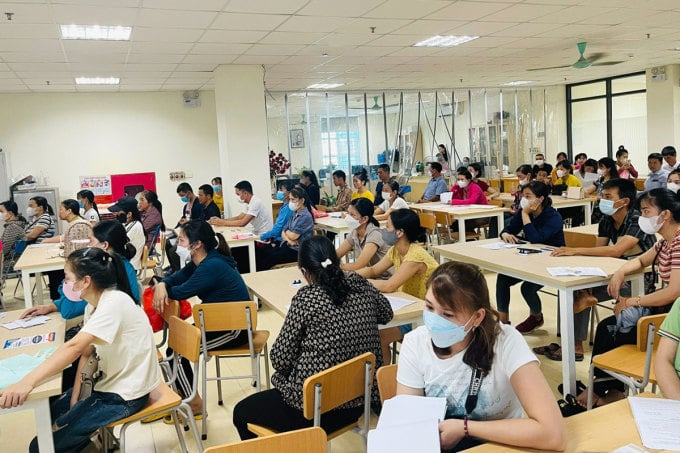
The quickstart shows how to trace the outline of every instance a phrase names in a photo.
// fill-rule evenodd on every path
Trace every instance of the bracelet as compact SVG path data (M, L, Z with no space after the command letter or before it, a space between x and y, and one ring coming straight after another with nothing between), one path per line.
M639 295L637 298L637 307L641 307L641 302L640 304L641 298Z
M467 413L464 417L463 421L464 423L464 431L465 437L469 437L468 424L468 416Z

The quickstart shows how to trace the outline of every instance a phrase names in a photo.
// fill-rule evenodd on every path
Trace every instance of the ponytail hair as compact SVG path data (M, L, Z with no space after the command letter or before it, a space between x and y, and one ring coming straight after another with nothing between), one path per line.
M358 178L364 185L368 184L369 181L367 169L363 166L359 171L353 174L353 176Z
M350 202L350 205L354 207L357 211L361 217L366 217L365 216L369 218L368 222L374 225L374 226L379 227L379 223L377 219L374 218L374 212L375 208L373 204L367 199L362 197L360 198L356 198Z
M133 296L124 263L121 257L115 253L112 255L99 248L89 247L73 251L68 257L66 262L78 280L90 275L94 288L98 290L113 289L117 289L127 294L135 303L139 304L139 301Z
M180 225L179 229L183 230L188 239L190 244L193 244L200 241L206 253L207 253L215 249L220 253L226 256L231 256L231 251L224 237L220 232L216 234L211 226L206 221L195 219Z
M89 190L82 190L77 193L77 197L82 199L86 199L91 203L93 208L97 214L98 215L100 214L99 213L97 205L95 201L95 196L93 192Z
M29 199L32 200L47 213L52 216L54 215L54 211L53 209L49 204L46 198L41 196L36 196Z
M92 229L92 233L99 242L108 242L109 245L114 252L123 256L128 260L132 259L135 255L137 251L133 244L130 241L124 226L120 222L111 220L103 220L96 224Z
M301 242L298 258L298 266L307 272L312 282L322 288L329 297L334 305L341 306L345 301L350 293L350 288L346 281L345 275L340 266L340 262L332 242L324 236L313 236Z

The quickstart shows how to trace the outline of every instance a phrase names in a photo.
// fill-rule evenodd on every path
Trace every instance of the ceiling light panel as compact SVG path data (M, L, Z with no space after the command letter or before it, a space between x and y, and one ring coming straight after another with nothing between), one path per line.
M76 77L75 81L77 85L118 85L120 82L120 78L116 77Z
M326 84L321 83L317 84L313 84L306 87L308 89L317 89L321 90L326 89L330 89L337 88L344 85L345 84L339 83L330 83Z
M460 45L474 40L480 37L478 36L443 36L437 35L422 41L413 44L414 47L451 47Z
M87 40L129 41L132 30L132 27L124 26L111 26L89 25L78 25L74 24L66 25L60 25L62 39Z

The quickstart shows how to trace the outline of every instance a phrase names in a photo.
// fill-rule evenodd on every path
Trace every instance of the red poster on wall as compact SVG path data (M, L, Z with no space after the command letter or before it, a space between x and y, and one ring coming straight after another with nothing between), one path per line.
M156 191L155 172L149 172L145 173L138 173L111 175L111 179L112 199L114 202L125 196L134 197L141 191L148 190Z

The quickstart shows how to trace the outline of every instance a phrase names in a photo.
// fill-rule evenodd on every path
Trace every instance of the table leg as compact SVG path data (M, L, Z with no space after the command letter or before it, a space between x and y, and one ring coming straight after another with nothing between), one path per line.
M30 272L27 271L23 269L21 275L24 294L25 309L32 308L33 304L30 280Z
M565 290L560 288L559 293L560 327L561 336L562 366L564 390L564 396L570 393L576 396L576 378L574 349L575 347L573 311L574 289Z
M585 225L589 225L591 224L592 210L592 204L591 202L587 202L584 206L585 218Z
M504 213L502 212L497 215L497 221L498 225L497 229L499 235L504 228Z
M631 296L635 297L639 295L644 295L644 274L640 274L630 278L631 286Z
M42 304L43 300L42 276L42 272L36 272L35 276L36 282L36 302L40 305Z
M459 242L465 242L466 240L466 233L465 220L463 219L458 219L459 240Z
M256 267L255 246L255 242L253 241L249 241L247 247L248 247L249 263L249 268L250 272L256 272Z
M42 453L55 453L52 432L52 425L50 413L49 398L44 398L39 400L35 401L34 406L35 421L38 441L39 451Z

